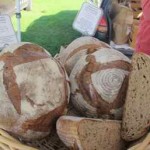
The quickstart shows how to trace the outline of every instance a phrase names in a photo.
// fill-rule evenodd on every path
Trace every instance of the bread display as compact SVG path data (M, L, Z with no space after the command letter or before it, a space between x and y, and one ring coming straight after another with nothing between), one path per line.
M30 43L22 43L11 45L3 49L0 53L0 131L0 150L62 150L140 150L150 150L150 135L149 131L150 127L150 76L149 72L150 68L150 56L142 53L135 53L131 60L122 53L113 49L108 45L92 37L80 37L66 47L62 47L61 52L54 58L42 47L38 45Z
M132 70L129 79L129 85L127 90L127 94L124 111L123 117L122 132L122 137L127 141L133 141L140 138L148 132L150 125L150 56L140 53L135 53L132 59Z
M120 135L121 123L120 121L105 120L95 119L83 118L77 117L63 116L59 118L57 122L57 132L60 138L70 149L81 150L123 150L124 148L124 144L122 140Z
M70 44L63 50L59 54L57 59L63 64L64 64L66 70L68 74L69 76L71 72L71 71L76 63L80 58L80 57L84 55L89 54L97 50L96 48L109 48L111 47L107 44L93 37L89 37L87 36L85 37L81 37L75 40Z
M124 104L124 100L126 95L126 91L128 80L128 76L130 69L130 60L124 55L120 52L112 49L106 48L102 48L91 54L81 57L74 67L70 75L71 91L71 100L73 104L76 109L81 115L89 117L99 117L113 119L121 119L122 115L122 108Z
M57 118L63 114L66 108L69 98L69 91L68 80L64 68L54 59L41 47L37 45L29 43L21 43L5 48L0 54L0 95L0 128L10 132L19 136L27 140L31 140L44 137L49 134L52 126L55 122Z

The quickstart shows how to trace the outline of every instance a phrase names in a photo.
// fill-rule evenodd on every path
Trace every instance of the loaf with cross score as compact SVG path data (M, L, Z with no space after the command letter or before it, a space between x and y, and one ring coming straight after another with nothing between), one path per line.
M0 54L0 104L0 128L5 130L26 140L30 140L37 139L44 137L50 133L51 129L57 118L63 114L66 108L69 98L69 90L68 79L64 69L60 64L60 63L53 58L51 56L45 49L35 44L29 43L21 43L17 44L11 45L3 50Z

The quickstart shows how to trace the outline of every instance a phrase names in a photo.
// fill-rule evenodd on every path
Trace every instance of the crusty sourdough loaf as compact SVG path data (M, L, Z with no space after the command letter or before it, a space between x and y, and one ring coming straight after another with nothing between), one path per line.
M65 73L64 68L55 60L41 47L37 45L29 43L21 43L5 48L0 55L0 89L0 128L13 133L26 139L27 140L39 138L43 137L49 134L53 123L55 122L57 118L63 114L65 109L68 102L69 95L69 91L67 77Z
M124 148L124 144L122 139L121 138L120 130L121 128L121 122L119 121L109 120L93 119L76 117L68 116L63 116L59 118L57 122L57 132L60 138L70 149L79 150L123 150Z
M122 131L122 136L125 140L130 141L135 140L141 137L145 134L146 134L149 129L150 125L150 56L140 53L135 53L132 59L132 70L129 79L129 85L128 87L126 100L124 110L123 116Z
M84 55L89 54L97 50L96 48L101 48L101 47L105 48L109 48L111 47L107 44L93 37L92 37L84 36L86 37L82 37L78 38L75 40L64 49L65 50L60 51L60 53L57 58L62 64L64 64L66 70L68 74L69 75L72 69L76 63L80 58L80 57Z
M71 91L71 100L74 106L81 114L81 115L89 117L99 117L113 119L121 119L122 115L122 108L124 104L124 100L126 95L126 91L128 79L128 75L130 68L130 60L124 55L120 52L112 49L106 48L102 48L91 54L81 57L74 67L70 75Z

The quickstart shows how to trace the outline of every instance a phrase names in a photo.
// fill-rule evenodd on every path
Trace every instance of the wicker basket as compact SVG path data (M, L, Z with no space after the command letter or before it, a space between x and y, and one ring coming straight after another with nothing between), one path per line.
M61 141L56 133L56 131L54 130L49 137L48 137L44 139L31 142L27 143L23 143L25 144L36 148L40 150L69 150Z

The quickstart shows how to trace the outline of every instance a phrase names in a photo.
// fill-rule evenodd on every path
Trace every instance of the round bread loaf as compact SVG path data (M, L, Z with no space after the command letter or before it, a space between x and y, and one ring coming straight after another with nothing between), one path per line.
M82 37L78 38L71 43L62 51L60 53L57 59L63 64L64 64L66 70L69 76L71 72L71 71L76 63L80 58L80 57L85 55L88 54L92 53L98 49L95 48L109 48L111 47L107 44L93 37L84 36L86 37Z
M103 48L91 54L81 57L79 61L77 62L72 71L70 76L71 88L71 98L72 102L75 107L83 116L92 117L99 117L113 119L121 119L122 115L122 108L124 104L124 100L126 95L126 91L128 80L128 75L130 68L130 60L124 55L122 53L115 50L106 48Z
M13 45L4 49L0 55L0 104L0 128L17 135L27 140L31 140L41 138L49 134L52 126L55 122L57 118L63 114L69 99L69 93L68 82L66 74L63 67L55 60L41 47L37 45L29 43L23 43L19 44Z

